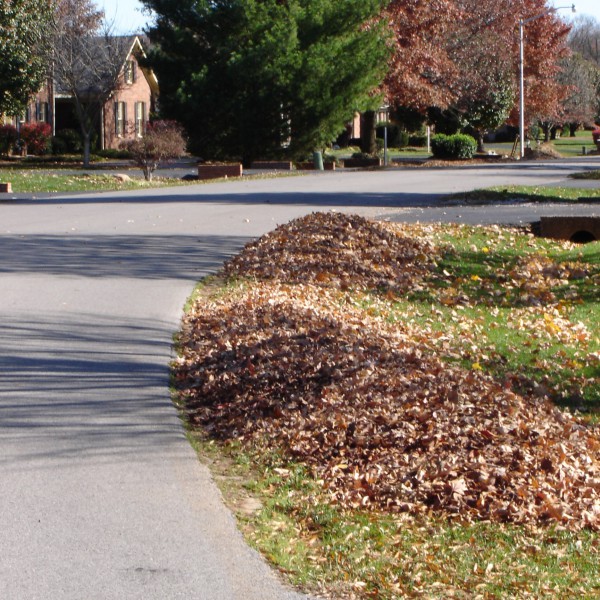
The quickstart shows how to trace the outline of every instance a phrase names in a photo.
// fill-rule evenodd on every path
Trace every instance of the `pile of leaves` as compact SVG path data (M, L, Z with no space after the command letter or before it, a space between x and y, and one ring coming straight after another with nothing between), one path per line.
M417 240L399 235L384 223L372 221L356 215L344 215L337 213L315 213L280 227L245 247L244 251L225 265L225 275L251 277L262 280L275 280L292 283L309 283L327 287L362 289L383 289L404 290L428 274L435 263L437 252L430 242Z
M350 508L361 507L414 513L437 511L456 519L538 523L553 522L571 528L600 528L600 439L574 417L553 407L539 386L526 395L513 391L511 379L500 382L480 371L446 363L435 355L434 345L418 337L409 325L391 324L356 307L345 291L293 281L311 280L303 265L304 257L320 266L318 249L323 247L324 282L340 281L353 288L389 280L400 255L414 276L432 263L418 258L425 244L405 239L392 227L383 235L384 249L369 247L381 242L364 235L368 228L355 226L357 218L328 214L301 219L250 246L227 267L227 273L274 278L218 300L200 300L187 317L181 339L181 355L174 371L190 422L220 440L235 440L308 466L334 504ZM370 279L359 257L374 258L384 279ZM372 224L374 231L384 230L385 224ZM337 272L335 256L342 258Z
M525 158L530 159L545 159L562 158L562 156L551 144L547 143L542 143L534 148L525 148Z

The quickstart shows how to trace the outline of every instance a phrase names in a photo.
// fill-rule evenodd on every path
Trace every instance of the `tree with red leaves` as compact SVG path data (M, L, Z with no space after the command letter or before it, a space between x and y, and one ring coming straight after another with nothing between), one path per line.
M519 53L518 18L526 19L544 13L549 7L543 0L393 0L387 8L386 16L395 31L394 55L385 85L386 94L391 102L423 111L428 107L458 111L465 126L470 125L481 133L486 129L495 127L508 118L515 123L518 116L517 96ZM555 13L551 12L527 24L525 44L526 52L525 72L527 120L545 119L559 115L567 90L558 78L561 60L568 54L567 39L569 28Z
M395 104L424 110L431 106L446 108L455 98L454 89L458 82L459 70L449 54L448 47L452 23L458 17L458 11L454 0L392 0L386 9L385 16L395 33L393 57L385 83L386 94Z

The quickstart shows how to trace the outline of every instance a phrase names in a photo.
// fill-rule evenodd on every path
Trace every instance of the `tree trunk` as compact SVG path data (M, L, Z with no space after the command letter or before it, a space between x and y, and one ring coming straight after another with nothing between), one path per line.
M84 148L83 159L83 166L87 168L90 164L91 148L91 136L89 131L85 131L83 134L83 144Z
M375 122L376 120L376 115L374 111L367 111L361 115L361 152L368 154L374 154L377 152Z
M544 142L547 143L550 141L550 134L551 126L550 124L546 122L541 124L544 135Z
M576 137L576 134L579 127L579 123L569 123L570 137Z
M483 153L485 152L484 141L484 132L480 130L476 130L477 151L479 153Z

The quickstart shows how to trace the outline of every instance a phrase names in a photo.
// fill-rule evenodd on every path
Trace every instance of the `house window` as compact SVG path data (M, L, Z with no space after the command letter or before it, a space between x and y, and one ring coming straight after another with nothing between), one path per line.
M128 60L125 65L124 78L126 84L133 84L135 81L135 62L132 60Z
M145 133L145 115L146 111L145 109L146 105L145 102L135 102L135 131L137 136L140 137Z
M115 102L115 131L116 135L120 137L125 135L126 123L126 106L124 102Z
M49 119L48 120L49 115L48 104L47 102L40 102L37 107L38 109L37 120L38 122L47 123Z

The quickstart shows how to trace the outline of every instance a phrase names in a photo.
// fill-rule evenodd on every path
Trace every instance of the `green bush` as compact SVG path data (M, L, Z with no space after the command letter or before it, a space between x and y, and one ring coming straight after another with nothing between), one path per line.
M388 123L382 122L377 125L376 130L376 138L382 140L381 148L383 146L383 142L385 135L385 128L387 125L387 143L388 147L402 147L402 133L399 129L397 125L387 122Z
M71 129L65 129L57 132L52 141L52 148L53 154L79 154L83 152L83 145L81 135L77 130Z
M50 145L52 154L56 156L58 155L67 154L67 145L63 139L55 136L54 135L51 139Z
M397 147L402 148L403 148L409 145L410 141L410 137L407 131L403 130L399 132L398 137L398 142Z
M419 134L414 134L409 136L407 145L417 147L426 147L427 143L427 135Z
M468 159L473 158L477 149L477 144L475 139L469 135L461 134L448 135L444 134L437 134L431 138L431 149L435 158L446 159Z
M541 140L543 136L543 132L542 128L538 125L531 125L528 131L530 140Z
M98 156L107 159L131 159L131 152L125 149L118 149L106 148L108 149L99 150L94 153Z

